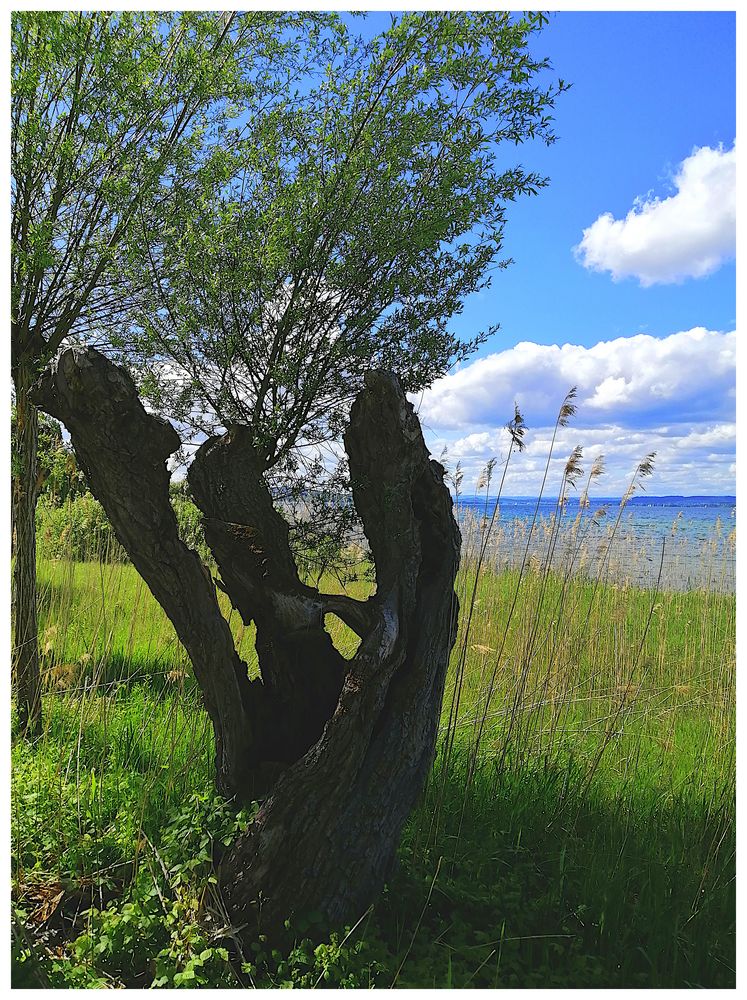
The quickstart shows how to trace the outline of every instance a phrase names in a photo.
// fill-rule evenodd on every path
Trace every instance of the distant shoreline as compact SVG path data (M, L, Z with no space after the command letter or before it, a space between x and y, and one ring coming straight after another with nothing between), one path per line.
M697 501L709 504L728 504L735 505L737 500L736 495L707 494L687 495L663 495L659 496L646 494L632 497L628 500L628 505L640 505L651 504L670 505L676 502L683 501L690 505ZM536 503L539 498L535 495L502 495L499 502L519 501L532 502ZM486 499L485 494L459 494L459 501L479 501L484 503ZM620 503L622 496L602 496L593 498L593 503ZM549 494L541 498L543 503L556 503L555 499ZM571 505L579 499L575 496L570 496L568 501ZM495 496L488 496L487 501L491 503L495 501ZM456 498L452 493L452 499Z

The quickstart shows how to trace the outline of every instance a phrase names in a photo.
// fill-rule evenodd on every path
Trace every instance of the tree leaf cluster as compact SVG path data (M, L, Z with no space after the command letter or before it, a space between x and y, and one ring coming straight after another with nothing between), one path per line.
M238 421L250 426L267 469L339 435L349 402L369 368L395 370L409 391L420 391L470 353L495 327L463 340L449 328L467 296L487 286L500 260L507 205L522 195L537 193L548 179L507 161L505 149L533 139L552 143L552 106L564 84L545 80L548 63L531 55L531 41L545 19L502 12L413 12L394 17L388 30L372 38L355 33L342 20L319 27L302 38L286 77L274 67L263 104L237 107L239 118L198 171L173 181L157 228L145 217L127 251L135 305L123 353L140 371L142 389L153 404L204 434Z
M16 11L12 17L11 143L12 341L14 367L25 357L38 367L72 334L100 343L125 326L126 291L119 274L124 243L138 217L148 217L154 226L159 216L159 194L181 176L194 170L223 135L237 101L247 106L254 99L269 65L281 67L292 51L295 24L319 21L320 16L264 13L105 11Z

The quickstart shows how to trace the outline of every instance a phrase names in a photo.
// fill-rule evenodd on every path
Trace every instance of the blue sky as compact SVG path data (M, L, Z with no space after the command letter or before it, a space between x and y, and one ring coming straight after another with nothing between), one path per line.
M452 327L467 337L497 321L502 329L459 371L447 376L420 400L420 413L434 453L447 445L450 463L463 462L466 492L488 458L506 451L500 428L511 415L516 397L532 430L529 448L508 479L506 492L529 496L538 484L553 415L570 385L579 385L579 413L574 425L561 435L558 467L575 444L582 444L587 462L604 452L608 473L599 491L611 495L622 491L638 459L655 449L659 457L649 493L713 494L734 492L736 279L734 261L735 13L560 13L537 38L536 51L551 58L556 74L574 84L556 106L557 143L548 148L536 145L506 151L511 161L548 174L552 183L536 197L509 206L504 250L516 263L494 277L492 288L471 298Z

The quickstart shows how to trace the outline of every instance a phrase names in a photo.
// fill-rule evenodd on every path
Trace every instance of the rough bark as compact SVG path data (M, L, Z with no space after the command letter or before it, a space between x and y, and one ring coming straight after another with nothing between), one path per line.
M18 723L21 732L32 737L40 735L42 727L41 680L39 663L36 594L36 535L35 514L38 497L37 457L38 449L38 412L29 395L32 379L32 368L23 358L14 370L14 381L16 397L16 436L17 464L12 477L12 517L15 536L15 560L13 570L13 597L14 619L13 669L15 676Z
M429 459L416 418L395 378L374 372L355 403L345 441L354 483L354 496L376 563L375 621L350 665L335 713L315 746L280 777L252 827L239 839L222 865L221 884L234 919L272 932L293 914L316 909L330 926L356 919L376 896L391 869L402 827L420 794L433 757L448 657L453 642L457 608L453 585L459 558L459 536L441 466Z
M395 376L371 372L354 405L345 441L353 483L353 496L376 562L376 594L365 603L320 593L300 580L288 541L288 528L264 483L262 462L244 426L203 443L188 474L192 492L205 517L205 534L220 569L220 583L245 621L255 621L261 679L249 682L217 603L213 582L196 555L180 541L169 500L165 460L179 443L170 424L144 412L130 378L92 349L70 349L44 377L35 393L43 406L66 423L78 457L122 544L172 621L191 658L216 732L218 785L222 791L245 798L269 792L252 827L233 846L221 866L220 883L236 924L273 932L295 913L318 910L330 925L354 919L371 903L390 871L403 824L415 804L432 762L448 657L453 642L457 608L453 587L459 556L459 535L440 464L430 461L416 417ZM361 635L361 646L351 662L339 656L324 628L324 614L333 611Z
M181 443L171 424L145 412L130 377L93 349L72 348L64 352L38 383L33 394L43 408L66 424L78 459L94 495L100 500L123 547L170 619L191 659L216 736L216 786L229 797L241 792L240 779L245 769L254 734L246 666L237 656L229 628L220 611L213 581L196 553L179 540L176 518L169 501L166 460Z
M338 700L346 662L334 646L324 627L325 605L319 593L301 583L290 547L288 525L274 507L248 428L235 425L228 434L208 440L198 451L188 476L192 494L203 513L205 537L219 565L224 588L247 626L253 619L256 626L256 645L268 709L271 702L272 726L267 731L262 752L267 760L292 764L318 739Z

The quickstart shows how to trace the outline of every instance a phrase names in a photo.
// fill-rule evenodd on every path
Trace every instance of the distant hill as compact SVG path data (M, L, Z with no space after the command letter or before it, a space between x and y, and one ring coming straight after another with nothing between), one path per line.
M665 505L680 504L684 506L711 505L715 503L736 505L736 496L731 495L695 496L670 495L658 496L636 495L629 500L630 505Z

